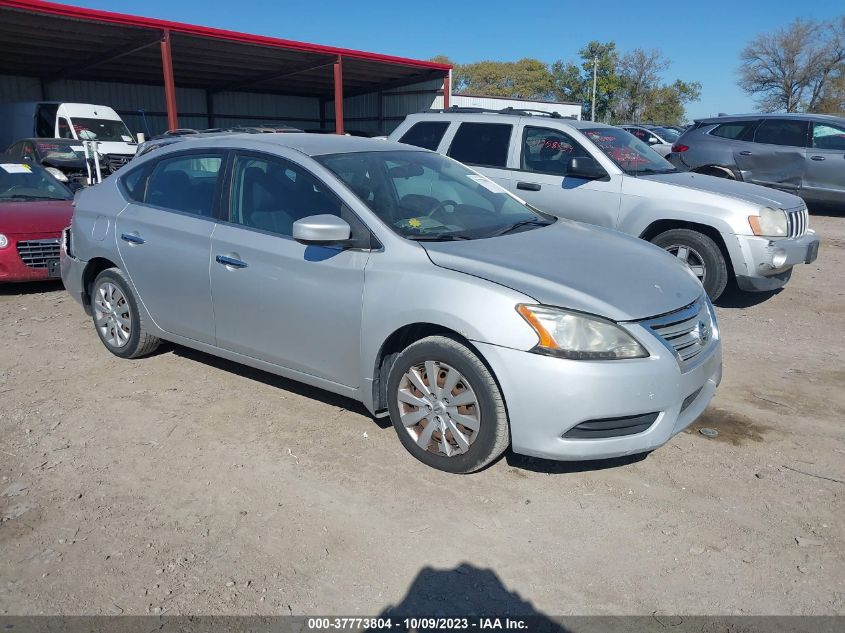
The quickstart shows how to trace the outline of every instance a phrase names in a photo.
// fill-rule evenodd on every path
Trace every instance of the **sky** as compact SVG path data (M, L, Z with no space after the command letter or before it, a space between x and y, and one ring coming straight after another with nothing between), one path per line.
M755 102L736 85L740 51L757 34L783 27L796 18L829 19L845 14L845 0L762 0L690 2L642 1L636 3L611 0L600 2L564 0L520 3L509 0L490 0L483 2L429 0L425 2L405 1L334 0L278 2L251 1L236 3L220 0L81 0L63 0L67 4L197 24L295 40L420 59L444 54L459 64L489 59L507 61L533 56L549 64L559 59L576 61L578 50L590 40L615 41L621 53L637 48L659 49L671 63L663 78L668 82L678 79L702 83L701 101L687 105L688 119L726 113L753 112Z

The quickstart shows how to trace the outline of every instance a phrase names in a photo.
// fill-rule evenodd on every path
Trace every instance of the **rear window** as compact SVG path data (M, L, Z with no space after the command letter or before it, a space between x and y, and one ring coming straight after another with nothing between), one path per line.
M508 148L513 126L506 124L474 123L462 123L459 128L448 152L448 156L466 164L493 167L506 167Z
M739 140L743 140L747 135L753 125L753 121L740 121L736 122L724 123L717 126L709 132L710 135L729 139Z
M399 142L431 150L436 150L442 138L449 126L449 122L424 121L413 125L399 140Z

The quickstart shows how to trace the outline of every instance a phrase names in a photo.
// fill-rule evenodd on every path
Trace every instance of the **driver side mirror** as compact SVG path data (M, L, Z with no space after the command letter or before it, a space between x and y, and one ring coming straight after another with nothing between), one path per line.
M660 140L657 138L652 136L652 137L649 138L648 143L649 145L653 145L660 144Z
M300 219L293 223L292 236L295 240L305 244L330 245L349 241L351 236L351 226L341 218L331 214L320 214Z
M590 180L598 180L606 177L607 173L592 156L580 156L569 159L566 176Z

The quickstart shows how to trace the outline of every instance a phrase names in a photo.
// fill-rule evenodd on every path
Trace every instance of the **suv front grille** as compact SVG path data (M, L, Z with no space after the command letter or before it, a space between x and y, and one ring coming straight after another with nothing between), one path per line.
M701 299L677 311L658 317L641 321L640 324L650 329L663 344L674 353L682 367L685 367L706 348L715 335L715 320L705 298Z
M788 238L799 238L806 234L808 227L808 211L806 207L796 210L786 211L787 221L787 234Z
M17 242L17 250L20 257L24 264L29 267L43 269L48 267L48 260L59 258L59 238L44 239L21 241Z

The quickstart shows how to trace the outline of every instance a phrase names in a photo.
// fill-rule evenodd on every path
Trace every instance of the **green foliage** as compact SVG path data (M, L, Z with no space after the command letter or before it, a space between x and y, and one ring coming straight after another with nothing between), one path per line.
M537 59L525 58L514 62L484 61L467 64L455 64L446 56L434 57L432 61L453 64L453 91L492 96L561 101L580 103L585 117L590 118L592 103L594 66L596 90L595 116L597 121L616 122L642 120L652 120L670 124L684 121L684 104L700 99L700 83L678 80L670 84L661 84L661 75L670 65L659 52L637 49L625 55L620 55L614 42L589 41L579 52L576 60L558 60L548 65Z

